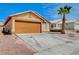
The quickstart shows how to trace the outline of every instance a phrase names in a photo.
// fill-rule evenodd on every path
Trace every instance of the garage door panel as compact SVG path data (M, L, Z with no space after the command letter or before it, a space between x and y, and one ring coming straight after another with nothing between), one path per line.
M40 23L32 22L22 22L16 21L15 24L15 32L18 33L40 33L40 27L41 27Z

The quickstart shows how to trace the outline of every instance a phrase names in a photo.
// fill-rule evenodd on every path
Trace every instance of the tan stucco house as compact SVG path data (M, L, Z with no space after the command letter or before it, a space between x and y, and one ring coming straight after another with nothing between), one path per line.
M8 18L4 23L3 27L5 32L18 33L35 33L48 32L50 31L50 22L46 20L43 16L40 15L35 12L31 11L27 11L29 12L25 12L14 14L9 16Z

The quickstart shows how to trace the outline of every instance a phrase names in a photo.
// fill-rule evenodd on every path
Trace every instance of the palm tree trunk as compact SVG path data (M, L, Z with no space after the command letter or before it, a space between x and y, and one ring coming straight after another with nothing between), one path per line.
M65 14L63 14L62 25L61 33L64 34L65 34Z

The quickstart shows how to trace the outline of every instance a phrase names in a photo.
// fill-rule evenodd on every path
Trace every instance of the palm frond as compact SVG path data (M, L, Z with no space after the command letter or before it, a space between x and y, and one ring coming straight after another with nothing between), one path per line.
M66 5L66 6L59 8L58 13L59 14L66 14L70 13L70 10L72 7Z
M69 10L73 7L69 7L67 9Z

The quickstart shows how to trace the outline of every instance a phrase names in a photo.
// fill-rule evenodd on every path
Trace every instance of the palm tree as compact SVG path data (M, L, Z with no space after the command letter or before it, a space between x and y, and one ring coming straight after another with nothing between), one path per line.
M59 14L63 16L62 21L62 26L61 33L64 34L65 34L65 24L66 18L65 20L65 15L70 13L70 10L72 7L65 5L67 6L65 6L61 8L59 8L58 13Z

